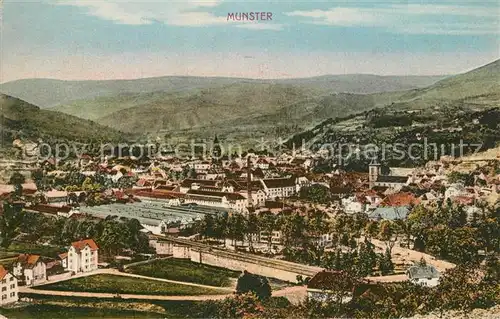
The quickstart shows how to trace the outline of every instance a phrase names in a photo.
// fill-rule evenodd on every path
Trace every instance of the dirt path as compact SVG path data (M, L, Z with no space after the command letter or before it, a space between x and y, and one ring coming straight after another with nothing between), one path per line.
M439 272L443 272L448 269L456 267L455 264L442 260L437 260L434 256L398 246L399 245L395 245L392 250L392 255L394 259L399 259L403 261L416 262L420 261L421 257L425 259L427 263L433 265ZM385 250L386 246L384 242L372 238L372 243L377 247Z
M104 274L119 275L119 276L139 278L164 282L178 284L203 288L222 290L231 293L234 291L235 287L219 287L200 284L195 283L178 281L161 278L154 277L150 277L131 273L121 272L116 269L104 269L99 273Z
M209 295L187 296L175 296L153 295L124 294L120 294L122 300L125 299L157 300L189 300L193 301L214 300L220 300L232 295L233 294L221 295ZM19 287L19 293L26 293L42 295L63 296L81 297L88 298L112 298L116 297L116 293L105 293L83 292L64 291L42 290L34 289L27 287Z

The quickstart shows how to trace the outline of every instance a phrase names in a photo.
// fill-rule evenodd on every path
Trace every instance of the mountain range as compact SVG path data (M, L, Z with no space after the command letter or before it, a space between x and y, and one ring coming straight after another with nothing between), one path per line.
M46 107L32 112L43 117L60 117L61 123L76 123L76 118L83 118L82 125L89 129L93 126L96 132L102 132L103 127L109 127L111 134L126 132L136 136L159 133L180 138L211 138L215 133L227 139L239 141L267 137L287 138L298 132L308 129L329 118L343 117L379 108L386 110L419 110L449 107L460 107L472 110L483 110L500 105L500 59L489 64L465 73L448 77L385 77L369 75L351 75L327 76L304 79L272 80L258 80L235 78L165 77L133 80L87 81L65 81L41 79L20 80L0 85L0 91ZM54 128L47 123L34 121L33 125L44 126L38 130L49 132ZM79 130L76 125L67 129Z
M87 100L98 97L111 97L126 93L175 92L180 92L198 89L214 88L237 83L276 84L323 89L332 92L344 92L365 94L370 93L405 90L414 88L425 87L445 77L443 76L384 76L361 74L351 75L329 75L307 78L275 80L263 80L240 78L210 77L178 76L170 76L135 79L131 80L69 81L50 79L23 79L0 84L0 92L17 97L42 108L52 107L58 105L65 105L77 100Z

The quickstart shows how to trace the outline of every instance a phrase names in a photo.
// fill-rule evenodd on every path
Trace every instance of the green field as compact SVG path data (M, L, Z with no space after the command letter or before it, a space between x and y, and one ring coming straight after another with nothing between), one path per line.
M171 258L169 259L157 260L148 264L141 265L128 268L126 272L152 277L162 278L172 280L222 287L226 287L231 286L232 283L231 278L237 278L240 274L240 272L212 266L196 263L188 260L184 260Z
M0 254L6 254L17 255L21 253L36 254L44 256L53 257L62 252L67 251L67 248L63 247L55 246L46 246L34 243L22 242L14 241L7 250L0 251Z
M127 318L170 318L164 314L127 310L105 309L98 309L90 307L68 307L60 305L44 304L37 304L20 308L6 309L0 309L0 314L10 319L21 319L32 318L43 319L66 318L79 319L102 318L110 319ZM169 316L171 318L175 318L175 316Z
M218 290L216 289L204 288L186 285L169 283L152 280L147 280L138 278L134 278L116 275L109 275L99 274L46 285L34 287L35 289L65 291L86 292L109 293L136 294L153 295L164 295L168 296L179 295L208 295L227 294L227 291Z
M9 309L0 308L0 314L10 318L32 318L43 319L66 318L86 319L93 318L118 318L197 318L203 317L203 302L197 301L148 301L136 299L131 299L123 300L111 298L84 298L68 296L59 296L39 295L28 293L21 293L19 297L27 297L33 300L28 304L24 304L23 306Z

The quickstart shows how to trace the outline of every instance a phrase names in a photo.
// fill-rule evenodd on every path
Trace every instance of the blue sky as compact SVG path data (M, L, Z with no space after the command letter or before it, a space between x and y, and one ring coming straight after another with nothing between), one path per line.
M2 44L2 82L23 78L40 77L66 79L92 79L131 78L168 75L235 76L261 78L301 77L328 74L362 73L383 74L449 74L462 72L497 59L499 55L500 9L498 1L326 1L319 2L299 1L224 1L220 0L135 2L131 1L80 0L12 1L5 0L3 9ZM227 21L228 12L256 12L272 12L273 21Z

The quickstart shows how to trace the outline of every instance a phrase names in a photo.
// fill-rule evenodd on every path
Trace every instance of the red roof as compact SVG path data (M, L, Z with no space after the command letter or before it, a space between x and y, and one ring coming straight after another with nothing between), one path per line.
M1 264L0 267L0 280L4 278L9 272L9 271L5 269Z
M93 239L86 239L80 241L74 242L71 244L75 249L79 250L83 249L88 245L91 249L93 251L98 249L98 247L94 241Z
M182 198L186 195L183 193L168 191L154 191L150 192L146 191L140 191L135 193L136 196L140 197L144 197L161 199L165 199Z
M411 193L403 192L399 192L401 193L397 193L389 195L382 201L381 206L389 207L396 206L405 206L419 204L420 200L417 198Z
M39 260L40 259L40 255L20 254L17 259L16 262L16 263L20 263L24 266L23 267L31 268L35 266Z
M46 204L37 204L31 208L29 209L44 213L57 214L58 212L62 212L67 213L71 210L71 206L57 206Z
M67 258L68 254L67 251L66 253L62 253L57 256L62 260L66 258Z

